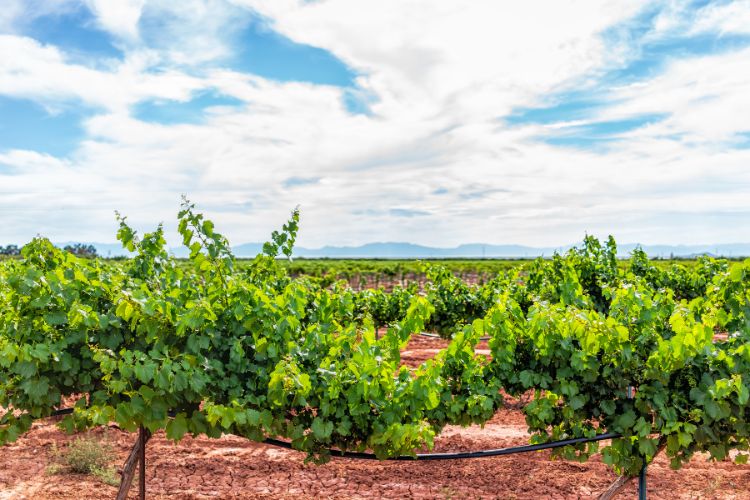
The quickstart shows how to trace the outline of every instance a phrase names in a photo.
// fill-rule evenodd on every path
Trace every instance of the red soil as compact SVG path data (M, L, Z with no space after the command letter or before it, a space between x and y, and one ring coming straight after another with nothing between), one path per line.
M550 459L549 452L467 460L423 462L379 462L335 458L328 464L321 466L303 464L304 454L256 443L230 435L221 439L187 438L175 446L159 432L148 444L147 485L149 498L192 499L215 498L503 498L535 499L594 498L616 478L598 456L583 464ZM110 499L117 490L90 476L71 474L48 475L45 470L53 461L53 445L60 449L73 438L58 430L51 419L36 423L31 431L13 444L3 447L0 457L0 499ZM659 457L648 469L648 495L655 499L750 499L750 465L736 465L730 462L710 463L703 457L696 457L680 471L672 471L664 457ZM448 427L436 441L435 451L466 451L526 444L528 438L523 416L511 401L509 407L499 411L485 427ZM434 355L446 343L438 339L417 336L404 353L405 363L411 366ZM109 440L117 451L116 465L123 462L136 437L113 427L92 432ZM636 486L632 483L620 497L636 498ZM130 498L137 498L134 487Z

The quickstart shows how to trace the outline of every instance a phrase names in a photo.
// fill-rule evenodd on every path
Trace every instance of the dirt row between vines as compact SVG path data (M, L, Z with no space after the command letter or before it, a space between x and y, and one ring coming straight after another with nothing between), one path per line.
M598 456L583 464L550 459L549 451L502 457L424 462L379 462L335 458L324 466L303 464L304 454L228 436L219 439L187 438L175 446L158 432L148 444L147 481L149 498L180 499L245 498L297 499L302 498L426 498L449 499L468 498L539 499L594 498L616 478ZM90 476L71 474L48 474L47 467L54 462L53 449L62 449L75 436L67 436L50 421L42 421L15 443L2 447L0 458L0 499L110 499L117 490ZM671 471L667 460L660 456L649 468L648 481L649 499L750 499L750 465L736 465L730 462L711 463L702 456L695 458L680 471ZM501 411L484 427L448 427L436 441L435 452L478 450L526 444L528 439L522 413L515 405ZM439 339L416 337L403 353L406 364L413 365L430 357L446 344ZM136 436L111 427L92 432L113 444L117 453L116 464L122 464ZM631 484L621 498L636 498L635 484Z

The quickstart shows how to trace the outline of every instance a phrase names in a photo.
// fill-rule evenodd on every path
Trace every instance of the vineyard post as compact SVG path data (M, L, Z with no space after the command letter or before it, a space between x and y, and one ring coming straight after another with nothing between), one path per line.
M638 488L639 492L639 500L647 500L647 463L644 462L644 464L640 472L639 477L639 484Z
M145 500L146 496L146 472L145 468L146 460L146 445L147 443L146 432L142 424L139 428L140 456L139 473L139 500Z
M145 450L146 442L151 438L151 433L146 429L141 426L139 429L139 434L135 444L131 450L122 468L121 479L120 486L116 498L118 500L125 500L131 487L135 474L136 466L139 465L140 476L139 481L140 498L145 499Z

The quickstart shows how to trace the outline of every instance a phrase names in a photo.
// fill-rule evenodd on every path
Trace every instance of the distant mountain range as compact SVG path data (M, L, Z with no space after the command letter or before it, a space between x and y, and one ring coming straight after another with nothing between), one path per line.
M355 246L327 246L315 249L295 247L294 256L299 258L367 258L406 259L431 258L533 258L541 256L550 256L555 252L564 252L576 245L569 245L557 247L536 247L517 245L466 244L451 248L431 247L407 243L379 242ZM750 243L739 243L735 244L703 245L640 245L649 256L665 258L674 257L694 257L703 254L726 257L739 257L750 256ZM100 255L106 257L129 255L119 244L92 243ZM262 251L262 243L247 243L232 247L236 257L253 257ZM630 243L618 246L618 256L627 257L638 244ZM179 257L185 257L189 254L185 247L173 247L170 251ZM73 242L57 243L62 247Z

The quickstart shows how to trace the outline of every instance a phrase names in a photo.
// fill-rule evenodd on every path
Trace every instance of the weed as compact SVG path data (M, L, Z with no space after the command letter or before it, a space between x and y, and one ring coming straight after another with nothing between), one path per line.
M52 475L67 472L86 474L90 474L106 484L115 486L120 483L115 468L110 465L115 456L113 446L105 439L100 439L87 435L73 439L64 449L59 449L56 444L53 444L51 452L54 462L46 468L46 473Z

